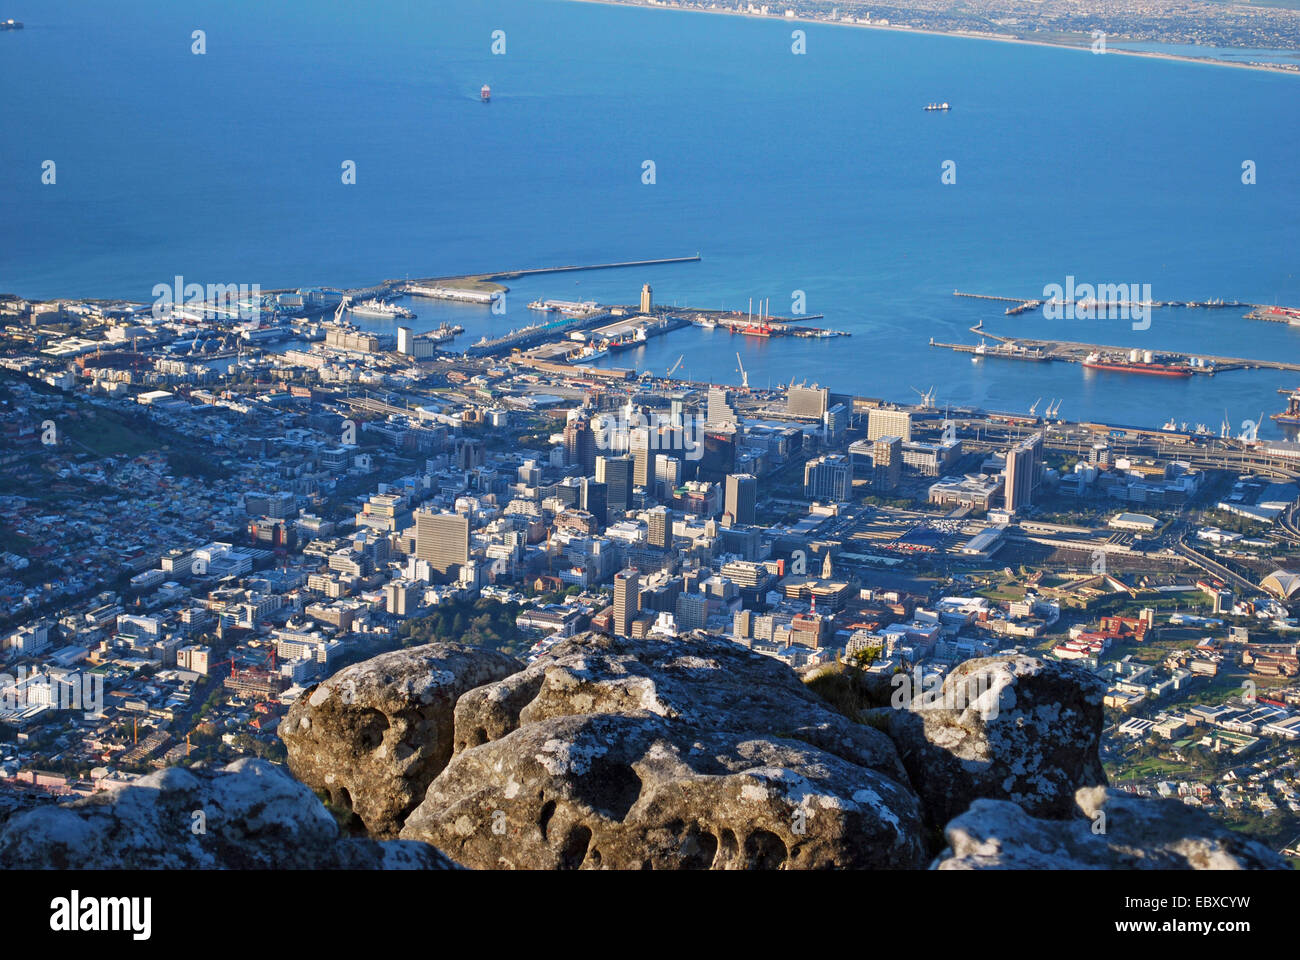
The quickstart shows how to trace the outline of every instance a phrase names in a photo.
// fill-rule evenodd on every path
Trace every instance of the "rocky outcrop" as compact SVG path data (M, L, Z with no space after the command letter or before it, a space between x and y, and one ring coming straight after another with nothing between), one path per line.
M467 690L507 676L524 666L507 655L459 644L437 643L386 653L344 669L297 700L280 724L279 733L286 746L289 766L295 776L314 789L327 792L335 805L352 810L372 837L394 837L404 819L423 798L430 782L446 765L453 753L453 711L458 698Z
M586 633L558 644L528 667L451 644L383 656L344 671L307 694L281 725L295 773L353 807L372 834L419 842L398 849L375 844L333 858L416 857L435 847L459 865L481 868L765 869L770 868L919 868L935 855L944 823L949 847L934 864L941 869L1186 867L1273 867L1281 863L1270 851L1180 804L1145 800L1107 790L1099 756L1103 684L1085 670L1028 655L976 659L956 668L938 692L906 697L894 678L852 676L854 688L821 684L850 717L833 710L780 662L708 635L633 640ZM244 856L241 837L222 864ZM260 863L281 860L274 843ZM15 833L4 850L17 857Z
M248 757L218 770L167 768L114 791L108 791L67 804L46 806L16 815L0 831L0 865L44 869L444 869L454 866L436 850L421 843L341 838L337 823L314 794L280 767Z
M809 693L786 666L728 642L706 637L630 640L588 633L559 644L526 670L463 695L455 708L455 755L400 832L403 838L428 841L465 866L543 868L917 867L925 861L919 808L892 745L880 731L846 720Z
M973 801L983 798L1011 801L1034 816L1063 817L1073 815L1075 793L1081 787L1107 784L1099 753L1103 714L1104 685L1095 675L1075 666L1031 656L1017 655L970 660L958 666L947 677L939 691L913 693L905 709L888 710L889 730L930 823L941 826L968 809Z
M1035 818L1013 802L980 799L948 825L945 834L950 846L935 864L941 870L1002 869L1150 869L1167 870L1288 869L1284 859L1265 846L1219 824L1204 813L1173 799L1142 798L1097 786L1078 790L1072 819L1054 820Z

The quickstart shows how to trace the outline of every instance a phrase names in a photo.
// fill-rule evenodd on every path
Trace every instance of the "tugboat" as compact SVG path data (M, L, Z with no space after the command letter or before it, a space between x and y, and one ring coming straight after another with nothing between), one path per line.
M480 96L481 102L485 103L490 102L491 95L490 86L485 84L481 87Z

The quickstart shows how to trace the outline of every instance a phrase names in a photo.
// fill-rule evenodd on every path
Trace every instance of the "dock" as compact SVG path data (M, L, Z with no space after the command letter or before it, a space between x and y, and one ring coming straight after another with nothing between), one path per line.
M1081 342L1002 336L988 332L982 322L970 328L972 333L996 342L996 346L944 343L931 340L929 345L966 353L1010 359L1082 363L1090 353L1126 355L1134 348ZM1156 351L1162 357L1187 364L1191 373L1211 376L1218 373L1242 369L1266 369L1290 372L1300 372L1300 363L1276 360L1263 360L1166 350Z

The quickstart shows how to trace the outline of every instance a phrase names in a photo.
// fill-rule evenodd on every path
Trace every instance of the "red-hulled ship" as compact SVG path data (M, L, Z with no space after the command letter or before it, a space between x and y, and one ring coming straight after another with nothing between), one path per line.
M1151 350L1141 354L1135 350L1127 357L1116 357L1104 356L1095 352L1088 355L1083 362L1085 369L1091 369L1172 377L1188 377L1192 375L1192 368L1185 362L1165 362L1156 360Z
M490 85L484 84L481 89L480 96L482 102L489 102L491 96Z

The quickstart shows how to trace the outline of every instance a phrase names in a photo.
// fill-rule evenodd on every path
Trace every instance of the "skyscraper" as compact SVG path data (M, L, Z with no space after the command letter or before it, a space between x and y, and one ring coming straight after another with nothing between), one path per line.
M875 440L872 447L873 466L871 480L873 488L884 491L891 491L897 488L900 481L903 462L902 439L896 436L882 436Z
M650 427L639 427L631 431L629 439L629 454L633 460L633 482L635 486L649 487L655 476L654 471L654 463L657 457L652 451L651 436L652 432Z
M608 515L607 489L605 483L589 478L583 478L581 490L582 494L580 502L581 508L591 514L599 525L603 527Z
M640 580L638 571L634 568L627 568L614 575L614 601L613 605L614 631L617 636L629 636L632 623L640 613Z
M1004 503L1007 510L1014 512L1031 506L1041 478L1041 457L1043 438L1042 434L1034 434L1006 453Z
M417 510L415 514L416 527L415 554L417 558L427 561L433 569L445 575L452 567L468 562L469 554L469 521L466 516L450 513L436 513L426 510Z
M596 480L605 484L608 511L610 515L621 514L628 509L631 503L633 480L633 460L629 455L608 457L597 456L595 466Z
M757 478L750 474L728 474L726 478L724 509L724 520L739 524L753 524L755 519L757 488Z
M596 452L595 435L588 420L583 416L567 421L564 433L565 459L567 464L580 466L584 474L590 476L594 471Z
M662 505L649 511L648 518L648 541L651 546L665 549L671 541L671 520L668 509Z
M658 495L663 500L672 500L673 493L682 483L682 461L673 457L659 456L655 464L655 472Z
M709 426L737 425L739 419L732 405L732 395L727 389L716 387L710 387L707 398L706 421Z

